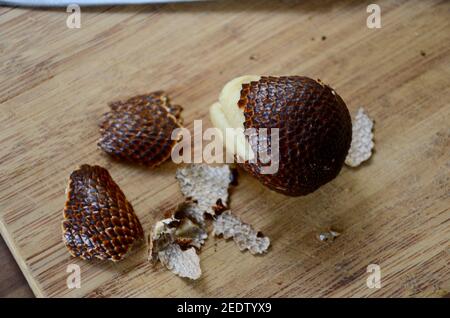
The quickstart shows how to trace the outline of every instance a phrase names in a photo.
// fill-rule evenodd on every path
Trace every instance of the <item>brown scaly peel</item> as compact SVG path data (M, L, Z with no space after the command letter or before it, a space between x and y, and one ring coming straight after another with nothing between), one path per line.
M140 164L151 167L158 166L170 157L172 149L178 141L178 137L172 140L171 136L174 129L182 127L182 121L180 115L182 108L178 105L172 105L167 95L163 91L159 91L145 95L141 95L133 97L125 101L117 101L109 104L111 110L103 115L99 124L101 137L97 145L107 153L116 159Z
M268 128L266 141L270 152L271 143L270 128L279 128L279 170L273 174L261 174L262 163L258 161L252 163L249 159L258 151L258 140L251 138L243 133L231 137L238 142L233 154L245 159L241 166L268 187L285 195L296 196L309 194L333 179L339 174L350 146L352 135L352 126L350 114L344 102L338 94L330 87L307 77L299 76L278 77L249 75L237 78L226 84L219 97L219 101L211 106L210 114L213 124L224 132L226 128Z
M131 205L120 188L114 181L107 170L99 166L84 165L71 173L67 190L67 198L63 214L64 218L62 224L63 240L70 253L75 257L89 260L95 257L104 260L119 261L123 259L134 243L144 237L143 229Z

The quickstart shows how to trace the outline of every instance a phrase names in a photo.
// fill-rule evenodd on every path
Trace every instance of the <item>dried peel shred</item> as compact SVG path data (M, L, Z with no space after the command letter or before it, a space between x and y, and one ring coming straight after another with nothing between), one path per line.
M158 252L158 257L162 264L166 266L170 271L179 276L189 278L194 280L200 278L201 274L200 261L195 249L193 247L186 250L182 250L178 244L170 244L164 249Z
M352 132L352 140L350 148L347 156L345 160L345 164L351 167L357 167L363 162L369 159L372 154L372 150L374 146L373 137L373 132L372 132L374 123L373 122L366 113L363 108L360 108L355 116L353 123Z
M227 209L229 195L228 188L234 182L235 176L228 165L216 166L211 166L204 164L193 164L177 170L176 177L179 183L181 191L186 199L171 213L171 217L158 221L149 237L149 260L154 263L159 261L166 267L179 276L197 280L201 275L201 269L197 252L204 243L208 236L206 225L205 212L214 218L213 225L215 235L222 235L226 238L233 238L241 250L248 250L253 254L260 254L266 252L270 244L270 240L256 231L249 225L244 223Z
M200 248L204 243L208 236L206 230L197 224L186 215L184 209L187 203L183 203L174 211L172 217L158 221L155 225L149 237L149 260L155 264L158 260L170 270L181 277L196 279L200 277L201 272L198 255L195 248Z
M241 251L249 250L251 254L261 254L267 252L270 245L270 239L259 232L255 231L251 226L241 221L238 217L234 215L228 210L217 216L213 222L214 228L214 234L217 236L223 235L225 239L233 238Z
M186 198L190 198L197 205L191 205L191 212L202 224L204 221L204 212L214 216L217 210L223 210L227 206L228 198L228 189L233 177L232 171L228 165L216 166L212 166L205 164L195 164L182 168L178 169L176 173L176 178L179 183L181 191Z
M323 232L321 232L317 237L320 241L325 242L330 242L334 241L337 237L341 235L341 233L337 231L331 230Z

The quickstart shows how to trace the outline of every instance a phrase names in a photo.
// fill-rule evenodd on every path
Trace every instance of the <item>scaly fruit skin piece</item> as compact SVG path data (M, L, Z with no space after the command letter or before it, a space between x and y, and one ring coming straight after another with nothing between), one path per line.
M144 237L143 229L131 205L126 199L124 193L114 181L107 170L99 166L82 165L79 169L71 173L67 190L67 198L63 214L64 218L62 224L63 240L70 253L75 257L89 260L95 257L104 260L121 261L134 243Z
M125 101L117 101L109 104L111 111L103 115L100 124L100 131L101 137L97 145L107 153L116 159L140 164L151 167L158 166L170 157L172 148L177 142L177 140L172 140L171 136L174 129L182 127L182 121L180 115L182 109L181 106L171 104L168 97L163 92L159 91L145 95L141 95L133 97Z
M296 196L309 194L333 179L339 174L350 146L352 135L352 126L350 114L343 100L329 87L310 78L298 76L288 77L261 77L260 81L255 81L242 85L241 96L238 105L243 111L245 117L244 128L268 128L267 138L264 142L271 147L270 128L279 128L279 170L274 174L260 174L261 163L247 162L241 165L269 188L287 195ZM258 150L258 140L247 138L254 152Z

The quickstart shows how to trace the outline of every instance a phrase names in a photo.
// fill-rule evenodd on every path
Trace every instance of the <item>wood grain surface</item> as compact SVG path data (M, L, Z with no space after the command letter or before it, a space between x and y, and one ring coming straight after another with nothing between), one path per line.
M448 1L381 1L382 29L366 28L367 8L369 1L224 1L209 3L90 8L82 9L81 29L66 28L67 13L62 9L0 8L0 231L36 296L44 297L175 296L306 296L335 297L418 296L441 297L450 290L450 184L450 25ZM182 199L174 176L177 166L170 161L157 169L148 169L115 162L96 148L98 119L111 100L160 89L168 91L175 102L184 106L183 118L190 129L194 119L203 119L203 127L209 127L208 108L216 99L224 83L241 74L306 75L327 82L343 97L352 113L362 105L375 120L376 153L371 160L358 169L344 168L338 178L307 197L291 198L269 191L250 176L241 171L239 184L231 193L231 210L271 238L272 246L268 254L260 257L240 252L233 242L210 238L200 254L203 277L197 281L182 280L160 266L154 268L146 262L146 248L144 244L135 248L129 257L120 263L88 262L71 258L62 243L60 226L65 198L64 193L69 173L82 163L99 164L107 168L133 205L146 231L164 212ZM72 263L81 265L81 289L68 289L66 267ZM367 288L368 264L380 264L382 284L380 289ZM316 239L317 234L331 227L343 232L333 243L323 243Z

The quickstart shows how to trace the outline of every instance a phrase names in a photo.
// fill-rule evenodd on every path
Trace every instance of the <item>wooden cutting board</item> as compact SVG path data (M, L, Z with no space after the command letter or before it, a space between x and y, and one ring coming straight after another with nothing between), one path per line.
M80 30L66 28L67 14L64 9L44 9L0 8L0 226L1 232L36 296L198 296L442 296L450 290L450 211L450 36L449 1L377 1L381 7L382 29L369 29L366 25L368 1L226 1L207 3L82 9ZM376 152L371 160L358 169L344 168L338 178L307 197L290 198L270 191L244 172L240 173L239 185L231 192L231 208L235 213L271 238L272 246L268 254L260 257L240 252L232 241L210 238L201 253L202 278L197 281L182 280L159 265L155 268L146 262L146 247L142 243L123 263L89 262L71 258L62 243L60 226L65 198L64 192L70 172L82 163L99 164L107 168L133 205L146 231L167 209L176 205L182 198L174 176L177 166L169 162L155 170L114 162L96 148L97 122L109 101L163 88L170 93L174 102L184 105L184 122L192 129L194 119L203 119L203 127L209 127L208 108L228 80L243 74L302 75L318 78L334 87L347 103L352 114L362 105L375 120ZM81 289L68 289L66 267L73 263L81 266ZM371 289L366 286L368 264L378 264L381 269L381 289ZM338 229L343 234L330 244L319 241L316 235L329 228Z

